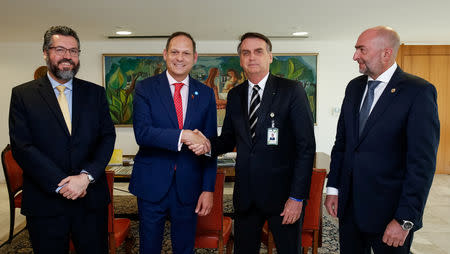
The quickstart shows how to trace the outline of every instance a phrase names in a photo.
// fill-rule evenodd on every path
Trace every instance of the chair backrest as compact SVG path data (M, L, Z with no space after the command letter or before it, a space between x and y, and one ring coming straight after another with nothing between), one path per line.
M113 195L114 175L114 171L108 170L105 171L110 197L110 202L108 205L108 233L114 233L114 214Z
M222 169L218 169L216 177L214 196L213 205L211 211L208 215L204 216L198 216L197 223L197 231L217 231L223 229L223 194L225 174Z
M7 185L9 195L10 195L13 199L17 192L22 191L23 181L23 172L21 168L13 157L10 144L8 144L2 152L2 162L5 178Z
M310 195L305 211L303 226L303 230L308 229L319 229L321 216L322 216L322 199L324 182L326 175L326 169L315 169L314 167L312 174L311 180Z

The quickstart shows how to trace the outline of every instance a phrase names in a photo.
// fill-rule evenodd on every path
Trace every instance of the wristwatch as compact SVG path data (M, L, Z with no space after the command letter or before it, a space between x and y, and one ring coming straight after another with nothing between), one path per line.
M414 225L414 223L410 221L406 220L396 219L396 220L401 226L403 230L408 231L412 229Z
M94 179L91 174L87 173L88 172L84 172L81 174L86 174L88 178L89 182L89 183L93 183L94 181Z

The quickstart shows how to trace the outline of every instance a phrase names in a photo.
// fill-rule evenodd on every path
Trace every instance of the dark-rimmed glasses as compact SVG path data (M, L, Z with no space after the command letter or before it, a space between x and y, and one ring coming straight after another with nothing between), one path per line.
M59 56L63 56L65 55L68 50L69 52L69 54L73 57L78 57L81 51L80 49L74 48L68 49L64 47L59 46L57 47L49 47L49 49L54 49L55 53Z

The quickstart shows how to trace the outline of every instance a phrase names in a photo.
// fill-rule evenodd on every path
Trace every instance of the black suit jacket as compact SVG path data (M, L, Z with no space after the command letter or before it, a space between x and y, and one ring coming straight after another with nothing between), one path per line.
M415 230L422 226L422 216L425 204L435 171L436 163L436 156L439 139L439 123L436 99L436 90L434 86L421 78L408 74L397 68L378 101L375 105L367 121L361 137L359 137L359 111L363 94L367 83L367 76L360 76L351 81L347 87L338 123L336 139L331 156L331 168L327 186L336 187L339 191L338 217L342 217L348 210L347 203L352 199L355 215L354 219L362 232L382 233L390 221L395 218L412 221L415 225Z
M275 214L280 214L283 210L285 203L290 196L299 199L307 199L309 195L310 182L315 149L315 144L312 115L304 89L297 82L269 75L264 91L259 111L255 140L251 141L248 112L248 80L234 88L228 93L226 113L221 134L218 138L212 140L212 154L217 155L233 150L235 146L237 150L236 171L236 181L234 189L234 206L237 211L245 211L253 204L266 213ZM267 132L272 123L270 113L274 114L275 127L279 129L279 138L277 146L267 145Z
M109 197L105 173L105 168L111 156L115 140L115 130L109 112L104 89L94 84L79 79L73 78L72 105L72 135L70 135L49 79L46 77L17 86L12 91L9 120L9 131L13 155L23 170L23 192L22 211L23 215L40 216L48 216L66 214L79 209L93 209L105 206L109 201ZM94 183L89 184L86 197L73 201L68 200L55 192L58 183L64 178L70 175L77 175L83 169L89 172L95 179Z

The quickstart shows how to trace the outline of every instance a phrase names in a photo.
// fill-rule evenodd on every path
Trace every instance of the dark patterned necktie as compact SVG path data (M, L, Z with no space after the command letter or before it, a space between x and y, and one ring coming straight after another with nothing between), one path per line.
M374 90L381 82L382 81L371 80L373 81L368 81L368 88L367 93L360 111L359 120L359 135L360 137L362 133L370 113L370 110L372 106L374 98Z
M250 103L249 115L249 119L250 129L252 140L253 140L255 136L255 132L258 118L258 111L260 104L261 99L260 98L259 91L261 88L257 85L253 86L253 90Z

